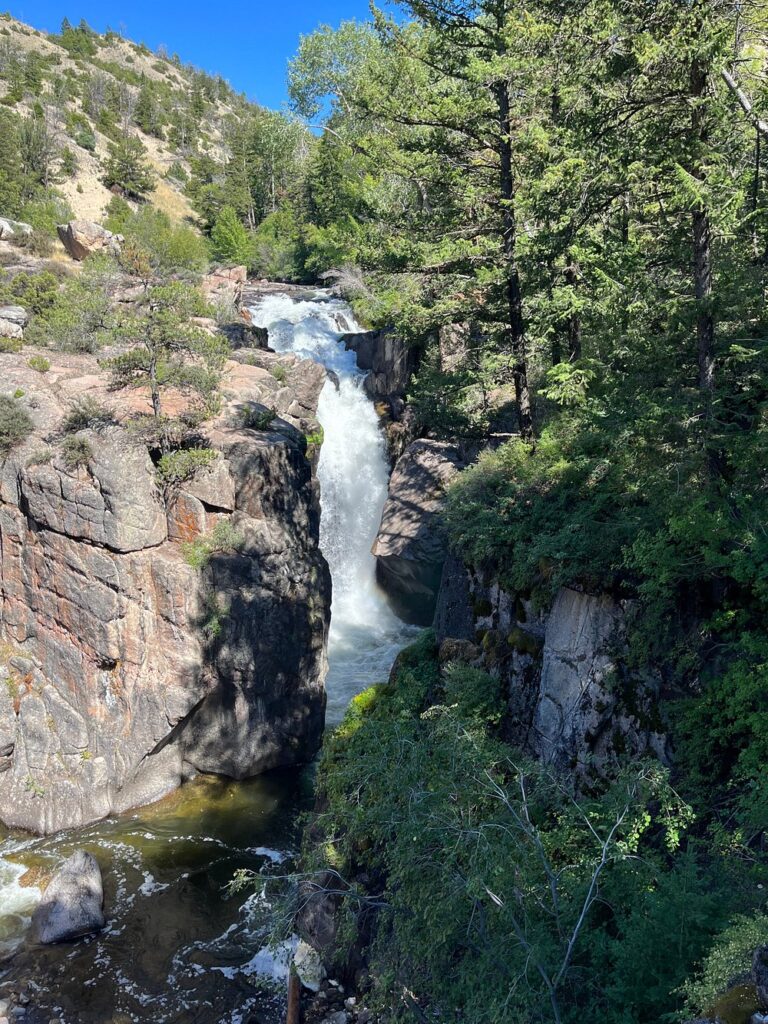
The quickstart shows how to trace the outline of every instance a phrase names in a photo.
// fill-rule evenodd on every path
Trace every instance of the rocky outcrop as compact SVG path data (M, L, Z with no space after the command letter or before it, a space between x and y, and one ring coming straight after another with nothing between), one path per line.
M54 353L48 374L36 374L25 365L30 352L2 356L4 392L24 392L21 401L35 424L35 433L5 459L0 474L0 817L6 824L46 832L79 825L160 797L198 770L241 777L311 758L320 742L324 705L325 639L329 614L329 574L318 547L319 505L303 434L316 427L314 407L325 378L321 367L294 359L278 380L267 367L231 362L225 375L223 411L199 439L218 454L208 467L174 489L162 489L147 451L130 425L131 415L147 409L147 396L134 392L114 396L94 358ZM61 424L73 400L86 394L112 406L114 423L76 434L79 460L69 458ZM282 409L266 430L249 428L249 409Z
M77 261L82 261L90 254L104 250L113 253L118 252L124 240L122 235L113 233L95 222L84 220L74 220L65 224L57 225L57 231L60 239L68 254Z
M16 305L8 305L4 306L0 306L0 337L4 338L19 339L23 339L24 329L28 323L29 317L27 312L23 307Z
M390 596L399 615L407 621L419 624L430 624L434 613L436 598L446 554L446 541L439 524L439 515L446 487L462 467L457 446L433 440L423 439L412 443L398 461L392 474L378 534L372 549L377 561L378 580Z
M631 755L652 753L664 761L668 756L663 724L657 712L660 680L650 672L640 675L629 671L621 658L625 646L627 605L606 595L593 595L562 588L548 611L537 610L528 599L508 593L489 577L467 568L452 555L445 563L434 622L443 660L466 660L502 679L507 696L506 739L560 770L568 771L585 782Z
M202 279L201 287L206 298L212 305L231 306L238 310L242 302L243 292L247 279L247 269L244 265L233 267L215 267Z
M7 241L17 241L21 238L29 237L33 232L33 227L27 223L13 220L8 218L0 218L0 240Z
M388 404L393 419L399 419L404 410L404 399L410 380L418 365L417 351L391 330L344 334L341 339L347 350L354 351L358 367L367 373L364 386L367 394L373 399Z
M41 900L32 917L32 927L38 943L51 944L76 939L100 930L105 926L105 918L103 910L104 897L101 871L94 857L85 851L79 850L70 856L56 872L46 888Z

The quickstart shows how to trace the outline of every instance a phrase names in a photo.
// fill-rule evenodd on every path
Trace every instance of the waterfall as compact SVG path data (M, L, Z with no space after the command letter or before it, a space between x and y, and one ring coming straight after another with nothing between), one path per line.
M364 375L358 370L354 353L346 350L339 340L345 331L362 331L347 304L319 292L311 299L297 299L285 294L267 295L250 309L256 324L268 328L270 345L278 352L291 352L320 363L332 372L321 393L317 413L324 434L318 468L321 496L320 547L330 566L333 590L331 622L328 651L328 724L338 723L351 697L371 684L385 680L395 656L413 632L395 616L375 580L375 559L371 553L387 494L388 470L385 442L374 405L363 389Z

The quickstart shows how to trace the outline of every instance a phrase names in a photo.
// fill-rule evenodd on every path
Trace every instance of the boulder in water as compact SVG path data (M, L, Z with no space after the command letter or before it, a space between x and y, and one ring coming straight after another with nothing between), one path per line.
M44 892L41 902L33 914L32 925L37 940L45 945L76 939L104 928L105 920L103 909L103 889L101 871L94 857L85 851L79 850L66 860L55 874Z

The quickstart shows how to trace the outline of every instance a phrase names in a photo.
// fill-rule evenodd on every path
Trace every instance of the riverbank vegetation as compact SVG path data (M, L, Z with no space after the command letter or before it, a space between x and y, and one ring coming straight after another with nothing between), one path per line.
M335 949L341 971L365 952L368 1002L386 1007L394 1020L412 1020L425 1010L439 1019L484 1022L532 1020L621 1022L680 1019L710 1011L731 979L749 970L753 948L768 940L768 925L755 855L721 832L713 844L705 822L673 787L668 771L655 763L629 764L600 791L575 797L569 783L506 744L500 727L507 708L497 680L459 664L439 665L434 637L429 631L399 658L391 683L365 692L354 701L342 726L326 742L318 781L322 796L310 830L305 864L322 878L329 870L349 888L342 898Z
M585 4L415 1L398 5L404 21L377 12L371 24L320 30L303 42L290 74L296 110L327 129L313 148L302 194L286 207L303 273L335 267L360 315L374 326L393 323L422 356L409 398L424 434L488 449L451 487L445 521L453 549L469 564L491 573L508 591L546 609L562 585L629 602L628 663L662 679L662 715L674 749L672 768L653 795L643 789L647 765L634 765L573 805L555 781L500 742L489 707L470 715L462 703L479 683L468 669L438 671L433 658L419 689L406 669L353 716L325 751L316 853L387 904L368 940L376 981L409 1020L409 998L454 1020L657 1020L713 1011L714 996L739 974L724 952L740 930L768 942L765 926L768 699L766 485L768 203L765 194L767 9L759 3L588 0ZM638 799L620 839L566 966L561 953L589 885L595 842L628 784ZM671 798L679 812L671 843L662 818ZM520 801L521 777L531 793L530 822ZM548 885L554 878L565 907L551 907ZM581 832L585 813L598 835Z

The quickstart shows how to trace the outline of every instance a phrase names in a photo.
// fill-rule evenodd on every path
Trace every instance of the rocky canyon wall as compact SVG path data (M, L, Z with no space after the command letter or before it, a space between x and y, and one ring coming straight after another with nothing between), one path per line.
M303 435L317 429L313 414L325 372L315 364L261 351L240 350L227 368L222 412L204 431L200 442L216 452L212 462L178 487L163 488L148 450L131 423L132 415L147 408L141 393L109 393L106 376L92 357L52 354L52 368L44 375L27 366L30 351L1 356L4 394L15 394L35 425L33 434L3 460L0 483L0 817L6 824L46 832L76 826L160 797L198 770L240 777L312 758L320 742L324 707L325 642L330 608L330 578L318 546L319 502ZM72 404L86 397L104 404L110 416L73 433L64 428ZM278 411L266 430L246 426L268 408ZM74 463L72 437L82 454Z

